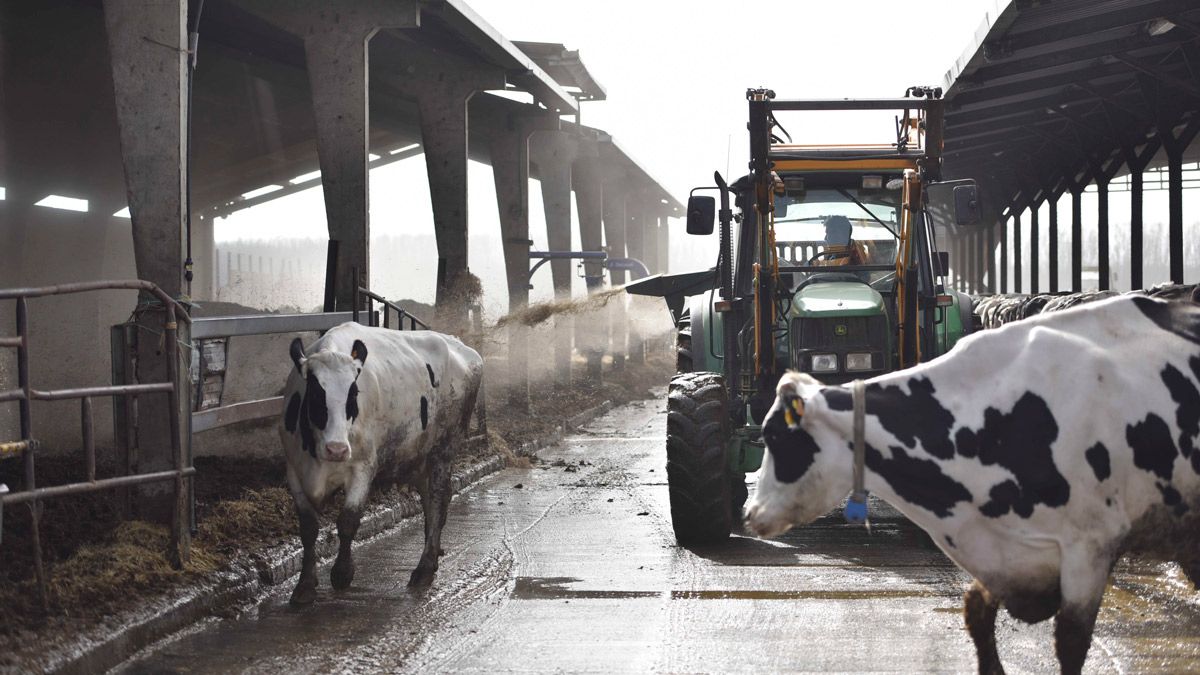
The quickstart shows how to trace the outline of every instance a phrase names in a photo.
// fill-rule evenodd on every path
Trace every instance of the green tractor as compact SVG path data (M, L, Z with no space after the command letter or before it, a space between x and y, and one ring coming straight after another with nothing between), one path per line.
M979 221L978 195L972 180L940 182L943 103L938 89L913 87L899 100L776 100L772 90L749 90L750 173L730 185L715 173L716 187L694 189L688 203L687 233L709 236L719 220L719 257L714 270L651 277L627 286L628 293L665 298L678 330L677 369L668 393L667 473L674 533L682 545L722 542L738 524L747 495L745 474L759 469L764 453L760 424L773 403L776 382L788 369L806 372L825 383L840 384L901 369L946 353L971 327L970 298L945 288L948 254L936 250L935 227L967 228ZM777 135L776 111L896 111L896 142L882 145L812 146L784 143ZM694 194L700 190L716 190L718 197Z

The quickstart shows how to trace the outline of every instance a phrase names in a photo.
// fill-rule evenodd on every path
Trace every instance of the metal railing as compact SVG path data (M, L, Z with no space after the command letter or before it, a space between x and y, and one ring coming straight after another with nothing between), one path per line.
M184 505L185 479L196 472L187 460L187 449L182 442L181 430L177 321L192 323L188 313L182 306L153 283L140 280L84 282L32 288L0 289L0 300L16 300L16 337L0 337L0 347L16 349L18 388L0 391L0 402L18 402L21 439L0 444L0 458L22 456L24 461L24 487L13 493L0 484L0 519L5 508L15 504L28 503L31 511L31 541L36 579L43 610L49 609L44 566L41 553L40 500L128 487L155 482L175 481L167 556L173 565L180 566L189 559L185 536L188 514ZM28 298L33 298L111 289L137 290L154 297L165 308L164 345L168 367L168 382L48 390L34 389L29 376ZM175 466L172 470L97 479L92 399L98 397L123 397L128 408L143 394L165 394L169 397L171 445ZM36 488L35 459L39 445L33 432L31 405L32 401L50 401L80 399L82 437L86 466L86 481L42 488Z
M408 330L429 330L429 325L398 305L364 287L356 286L353 299L353 321L359 322L359 316L362 296L367 297L367 305L368 325L375 327L389 327L389 312L395 312L398 319L397 330L405 330L404 323L406 317L410 323ZM381 317L374 311L374 302L382 303L382 313Z

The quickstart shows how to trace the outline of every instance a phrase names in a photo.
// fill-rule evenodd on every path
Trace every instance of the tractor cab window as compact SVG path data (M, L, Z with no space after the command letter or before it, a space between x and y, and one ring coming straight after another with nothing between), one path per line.
M895 264L898 248L897 244L899 193L876 190L825 190L813 189L799 195L789 194L777 195L775 202L775 238L781 266L829 266L831 272L845 266ZM883 271L862 271L858 275L873 285L890 287L891 273Z

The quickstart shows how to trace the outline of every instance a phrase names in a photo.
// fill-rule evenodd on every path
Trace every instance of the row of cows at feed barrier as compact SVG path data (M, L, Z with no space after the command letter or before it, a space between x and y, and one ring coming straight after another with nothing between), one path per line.
M978 295L972 297L972 311L976 329L992 329L1039 314L1054 312L1120 295L1121 292L1109 290L1090 290L1081 292L1045 294L1016 294ZM1148 289L1132 291L1125 294L1146 296L1168 300L1190 299L1197 288L1197 284L1162 284Z

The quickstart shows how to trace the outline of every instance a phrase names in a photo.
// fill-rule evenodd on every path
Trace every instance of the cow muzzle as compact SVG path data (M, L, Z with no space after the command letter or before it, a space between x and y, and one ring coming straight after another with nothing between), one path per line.
M324 447L324 460L334 462L342 462L347 460L350 455L350 447L348 443L340 442L327 442Z
M747 528L757 537L764 539L774 538L784 533L792 527L792 523L786 519L775 517L768 513L762 504L752 503L745 509L745 523Z

